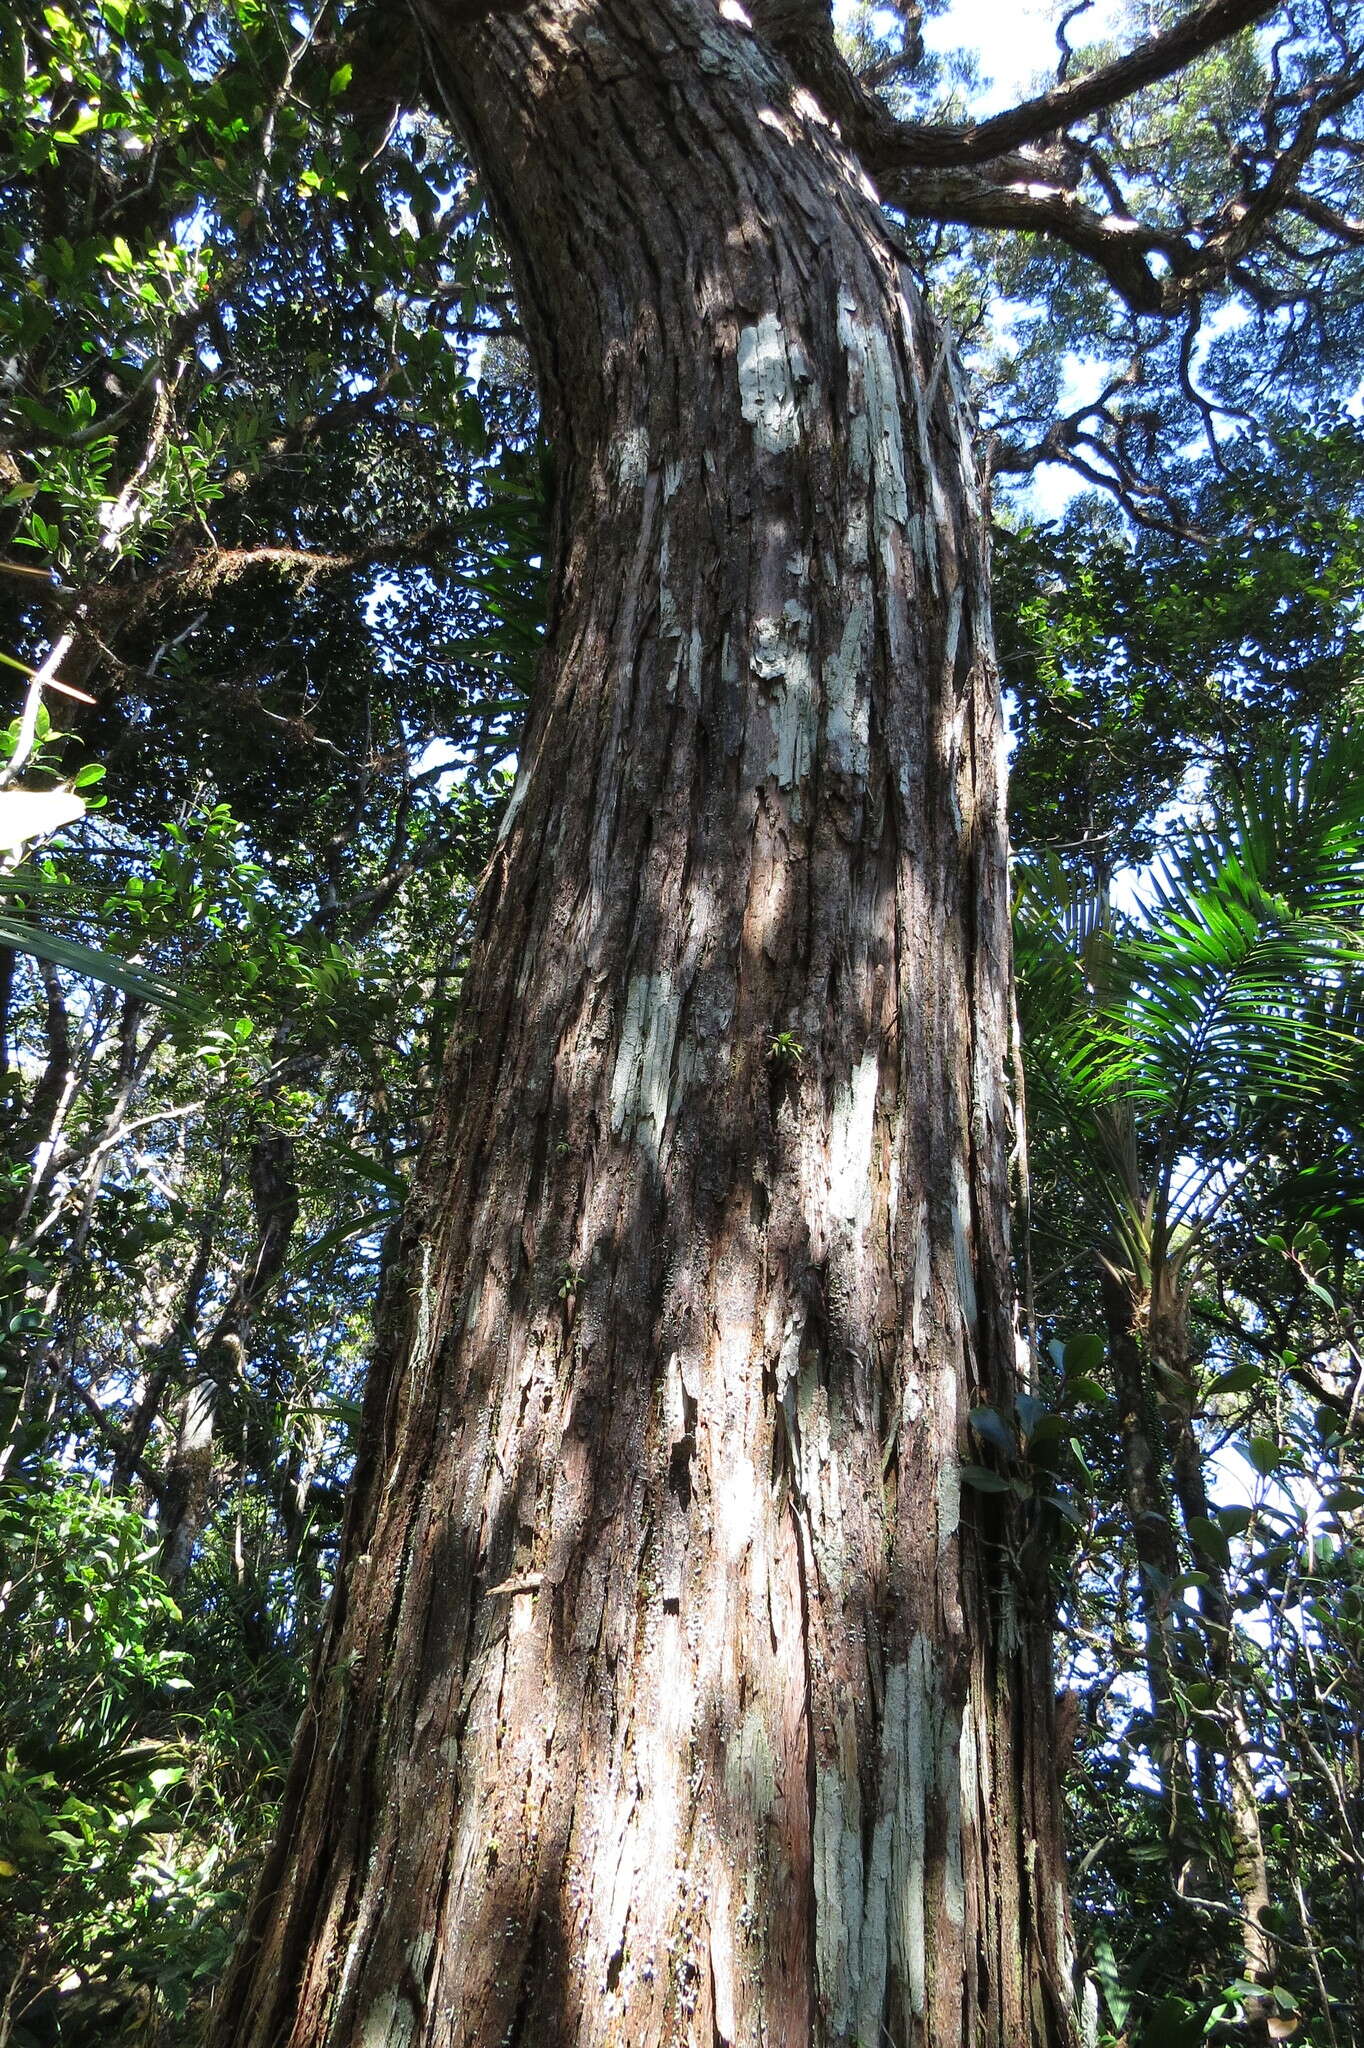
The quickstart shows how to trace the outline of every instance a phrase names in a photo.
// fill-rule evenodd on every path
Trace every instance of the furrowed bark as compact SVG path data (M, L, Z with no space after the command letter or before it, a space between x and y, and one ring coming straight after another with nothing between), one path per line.
M382 1313L337 1598L272 1857L216 2025L220 2048L461 2048L756 2043L1052 2048L1072 2038L1046 1634L1010 1574L1008 1512L961 1485L969 1406L1006 1397L1014 1375L1006 1233L1007 898L984 519L952 350L922 308L873 197L812 102L735 11L706 0L548 0L470 30L433 0L421 7L434 65L481 170L514 261L558 463L549 651L500 848L489 875L443 1096Z

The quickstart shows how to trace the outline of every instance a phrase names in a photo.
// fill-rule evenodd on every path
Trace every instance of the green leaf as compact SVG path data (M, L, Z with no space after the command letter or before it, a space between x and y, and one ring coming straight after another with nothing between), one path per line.
M1064 1372L1068 1380L1076 1376L1088 1376L1098 1371L1104 1362L1106 1354L1106 1346L1104 1338L1094 1333L1085 1333L1065 1341L1063 1353Z
M395 1208L373 1208L357 1217L338 1225L302 1249L293 1263L297 1271L306 1272L320 1265L335 1251L356 1238L375 1235L387 1229L394 1219Z
M84 978L111 986L188 1021L202 1021L207 1014L203 1006L187 996L182 988L134 968L119 957L79 943L66 940L9 917L0 915L0 943L64 968Z
M401 1197L407 1193L407 1182L403 1175L395 1171L385 1162L370 1154L336 1139L322 1139L317 1147L323 1156L333 1161L357 1178Z
M1204 2029L1201 2014L1188 2000L1169 1994L1152 2007L1146 2022L1137 2038L1141 2048L1199 2048L1204 2039Z
M1074 1503L1055 1493L1047 1493L1042 1496L1045 1502L1059 1513L1065 1521L1078 1531L1084 1527L1084 1516Z
M960 1466L960 1477L962 1482L977 1492L995 1494L1012 1492L1012 1482L1002 1475L986 1468L970 1463Z
M1212 1399L1225 1395L1250 1391L1262 1385L1266 1375L1260 1366L1247 1362L1231 1368L1212 1383L1207 1390L1207 1398Z
M971 1409L969 1420L974 1431L1008 1458L1017 1457L1018 1443L1013 1429L1003 1415L993 1407L982 1406Z
M1033 1438L1039 1425L1047 1414L1045 1403L1035 1396L1022 1392L1016 1398L1013 1408L1025 1440Z
M1190 1521L1189 1528L1190 1539L1198 1550L1225 1568L1231 1565L1231 1551L1227 1536L1217 1524L1207 1517L1195 1517Z

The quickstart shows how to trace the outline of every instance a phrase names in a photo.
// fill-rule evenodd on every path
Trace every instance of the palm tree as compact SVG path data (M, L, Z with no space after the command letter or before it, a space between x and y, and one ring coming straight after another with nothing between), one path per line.
M1246 1980L1267 1987L1275 1973L1274 1945L1264 1924L1270 1888L1224 1535L1211 1515L1199 1423L1202 1395L1189 1332L1194 1282L1217 1263L1219 1216L1293 1114L1343 1101L1358 1082L1363 1036L1357 966L1364 954L1364 739L1341 727L1209 786L1198 817L1172 843L1131 912L1115 912L1106 888L1079 896L1054 860L1020 862L1016 927L1022 1019L1034 1145L1047 1149L1065 1191L1067 1252L1097 1263L1145 1645L1145 1673L1155 1725L1171 1873L1179 1890L1208 1838L1198 1808L1220 1807ZM1200 1590L1197 1616L1181 1601L1188 1561ZM1269 2007L1251 1998L1246 2016L1263 2028Z

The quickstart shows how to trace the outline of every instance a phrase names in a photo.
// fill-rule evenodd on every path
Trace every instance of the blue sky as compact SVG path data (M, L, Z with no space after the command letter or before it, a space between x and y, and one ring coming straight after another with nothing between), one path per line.
M1054 81L1058 56L1054 27L1063 10L1056 0L954 0L946 11L924 23L925 42L937 51L966 50L977 55L983 84L974 109L983 115L1007 106ZM1034 476L1029 494L1034 509L1044 517L1057 517L1081 486L1072 471L1048 463ZM1107 373L1105 365L1070 358L1062 403L1071 407L1101 388ZM1071 40L1076 44L1111 32L1120 12L1120 0L1096 0L1089 10L1071 24ZM886 29L893 27L893 16L887 15Z
M925 23L925 40L931 48L942 51L964 47L974 50L980 59L982 76L990 82L977 103L983 113L1008 105L1038 82L1039 74L1052 74L1057 60L1054 25L1060 11L1053 0L955 0L944 14ZM1079 42L1108 31L1117 11L1114 0L1097 0L1095 5L1072 25L1072 37Z

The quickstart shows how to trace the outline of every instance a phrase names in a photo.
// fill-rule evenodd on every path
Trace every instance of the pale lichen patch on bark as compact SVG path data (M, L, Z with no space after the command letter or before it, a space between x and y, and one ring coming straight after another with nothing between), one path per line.
M1054 1933L1057 1954L1061 1957L1068 1978L1074 1979L1076 1955L1070 1931L1068 1894L1065 1885L1058 1880L1051 1885L1051 1901L1055 1924Z
M801 1348L804 1325L803 1317L793 1313L785 1320L775 1373L777 1401L783 1417L786 1444L795 1470L794 1475L797 1485L802 1484L798 1466L798 1437L799 1427L798 1390Z
M943 1870L943 1906L949 1920L956 1928L964 1925L966 1905L960 1789L963 1768L962 1751L968 1740L969 1705L959 1723L949 1706L944 1708L942 1737L939 1744L940 1792L945 1831Z
M634 427L616 437L612 449L612 464L617 482L627 488L638 488L644 483L648 470L648 437L643 427Z
M726 1792L731 1801L744 1807L755 1819L766 1819L776 1804L776 1768L773 1750L764 1715L758 1705L751 1705L746 1711L737 1731L727 1746L725 1765Z
M940 1556L944 1553L957 1533L960 1525L961 1482L960 1470L955 1460L946 1459L939 1469L937 1479L938 1547Z
M957 1855L959 1871L963 1868L964 1854L977 1827L977 1801L980 1789L980 1760L976 1732L976 1721L969 1698L963 1708L958 1749L958 1794L956 1802ZM964 1875L960 1896L956 1901L965 1915Z
M709 1954L711 1981L713 2036L718 2048L729 2048L736 2038L732 1896L728 1873L722 1861L716 1870L709 1919Z
M923 1352L927 1335L927 1321L931 1308L931 1247L928 1224L929 1204L924 1196L919 1202L916 1225L913 1237L914 1263L911 1286L910 1335L916 1356Z
M727 1462L725 1482L716 1504L715 1523L719 1546L724 1556L732 1562L737 1562L748 1547L761 1515L758 1474L749 1459L741 1458Z
M434 1329L434 1307L432 1281L432 1247L430 1241L423 1238L420 1248L417 1312L413 1344L413 1353L418 1372L425 1373L429 1368L433 1349Z
M381 1994L370 2009L360 2033L358 2048L410 2048L416 2029L417 2015L409 2002L394 1992Z
M671 586L671 528L666 516L662 523L659 545L658 586L658 626L660 638L664 640L680 639L684 631L682 615L676 596ZM665 689L671 698L675 692L677 668L674 664Z
M524 754L519 764L513 788L503 813L497 833L497 843L500 847L508 836L524 801L529 783L529 763Z
M926 1813L928 1789L935 1775L932 1748L932 1651L926 1636L916 1635L904 1673L905 1702L902 1725L903 1748L899 1766L900 1814L892 1849L893 1892L890 1947L908 1989L911 2008L917 2016L925 2010L927 1979L926 1940ZM887 1721L895 1732L888 1699Z
M859 1793L854 1759L850 1770L841 1756L837 1763L819 1765L816 1770L813 1839L813 1879L815 1910L815 1952L820 1994L826 2004L834 2038L843 2038L854 2014L860 1980L864 1884Z
M957 583L950 592L944 634L944 665L949 669L955 669L963 621L965 598L963 587ZM954 726L954 737L957 752L960 747L965 705L958 704ZM949 763L953 768L956 764L956 750Z
M728 5L721 5L713 22L702 17L695 30L698 54L698 67L701 72L728 77L751 90L769 91L779 77L752 30L752 22L745 8L733 13Z
M849 1524L836 1444L837 1434L830 1387L823 1382L815 1356L803 1357L796 1384L797 1425L792 1446L793 1459L796 1464L803 1519L822 1585L836 1596L842 1596L847 1581Z
M907 1658L887 1669L879 1764L880 1798L866 1880L856 2038L859 2048L873 2048L881 2042L887 1983L893 1975L914 2015L925 2013L927 1991L926 1912L926 1833L928 1796L939 1777L934 1738L934 1681L931 1646L921 1633L914 1638Z
M870 700L865 681L867 645L871 622L871 602L864 595L851 604L837 651L826 660L823 670L826 756L832 770L863 780L869 760Z
M909 517L909 496L905 466L900 389L888 339L883 329L870 327L859 315L855 299L841 294L838 309L838 335L847 356L850 394L849 452L853 473L869 481L873 486L877 526L884 531L889 526L906 527Z
M756 325L742 328L738 335L737 361L742 417L753 428L756 445L771 455L797 448L802 433L797 385L809 380L809 365L798 338L788 338L776 313L765 313Z
M952 1225L954 1258L960 1306L967 1332L975 1333L978 1316L974 1261L971 1242L971 1199L969 1178L964 1163L959 1158L954 1161L952 1200Z
M831 1211L861 1234L871 1222L872 1151L880 1065L874 1048L867 1048L848 1079L835 1088L829 1130L829 1175Z
M770 688L765 692L771 724L771 743L765 770L781 788L796 789L807 780L813 759L817 728L815 673L809 649L810 616L807 609L792 598L778 617L766 616L754 620L750 652L752 672Z
M611 1128L616 1136L631 1134L656 1163L667 1120L672 1066L681 1005L670 974L665 970L658 973L635 975L630 982L610 1091Z
M693 628L688 637L686 645L686 674L690 695L693 701L699 703L701 696L701 683L703 640L699 629Z

